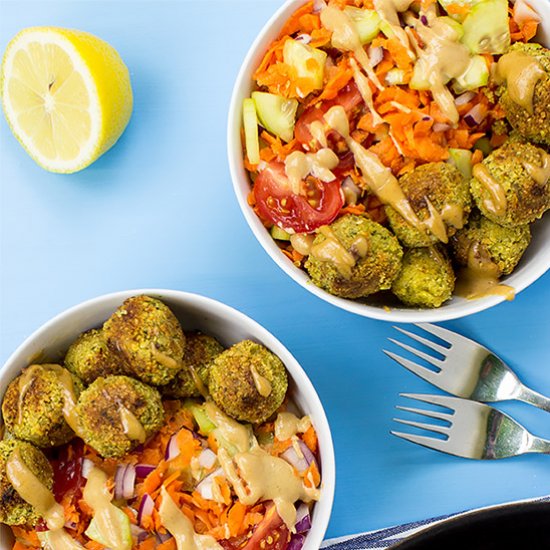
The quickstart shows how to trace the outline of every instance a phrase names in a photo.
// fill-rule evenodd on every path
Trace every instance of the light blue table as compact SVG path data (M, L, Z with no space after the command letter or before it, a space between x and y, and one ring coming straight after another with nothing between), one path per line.
M58 25L90 31L114 44L131 70L136 109L129 127L117 146L85 172L70 176L50 175L36 166L13 138L3 118L0 124L0 275L1 279L0 362L30 333L55 314L83 300L111 291L142 287L165 287L202 293L225 302L252 316L279 337L298 358L317 388L332 426L338 463L336 499L328 536L337 536L489 504L550 493L550 457L534 456L493 463L477 463L446 456L402 442L389 435L399 391L429 391L429 386L390 362L380 351L393 331L389 325L344 313L315 298L285 276L260 247L246 225L233 194L226 161L225 142L226 115L233 81L248 47L262 25L279 4L279 0L97 1L50 1L0 0L0 50L23 26ZM448 325L499 352L535 388L550 395L550 277L549 273L510 303ZM550 415L521 405L503 407L540 436L550 437Z

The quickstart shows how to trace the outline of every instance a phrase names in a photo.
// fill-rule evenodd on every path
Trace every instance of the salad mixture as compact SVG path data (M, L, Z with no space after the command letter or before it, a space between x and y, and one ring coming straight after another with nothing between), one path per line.
M243 105L243 137L245 164L252 186L248 201L288 259L308 273L312 282L332 295L358 300L389 289L404 304L417 307L439 307L455 293L472 299L493 293L513 299L513 289L500 283L500 278L512 272L530 242L530 225L550 208L550 51L532 42L542 17L524 0L349 0L307 1L290 17L254 72L254 89Z
M5 430L0 443L0 522L10 525L15 539L13 549L166 550L300 550L311 526L310 507L319 498L321 479L316 432L308 416L299 416L287 396L287 371L279 358L262 345L245 339L226 349L214 337L197 332L184 332L171 310L158 299L138 295L125 301L100 329L83 333L69 348L62 364L31 364L8 387L1 406Z

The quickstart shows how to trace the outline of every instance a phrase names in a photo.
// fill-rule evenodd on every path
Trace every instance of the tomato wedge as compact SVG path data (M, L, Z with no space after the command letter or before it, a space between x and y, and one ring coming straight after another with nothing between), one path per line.
M259 174L254 183L254 194L258 210L262 218L287 230L291 230L297 233L311 233L320 226L330 224L336 217L344 204L344 198L341 190L339 178L329 182L322 182L313 177L309 177L304 180L300 194L294 193L285 172L284 163L273 161L266 166Z
M309 125L316 120L321 120L324 114L332 107L336 105L342 105L348 114L363 101L359 91L354 83L349 83L334 99L321 102L320 105L311 107L305 110L295 124L295 137L297 141L311 149L316 149L319 145L310 132Z
M289 530L278 514L274 505L267 510L264 518L255 529L252 536L242 550L286 550L289 539Z

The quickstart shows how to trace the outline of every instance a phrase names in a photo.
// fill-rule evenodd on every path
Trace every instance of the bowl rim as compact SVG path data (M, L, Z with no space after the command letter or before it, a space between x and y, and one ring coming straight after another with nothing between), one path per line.
M336 307L361 316L389 322L438 322L465 317L488 309L505 301L505 296L491 295L473 301L453 295L453 301L438 308L430 309L420 309L401 307L385 308L335 296L316 286L305 271L295 266L284 256L247 201L247 197L250 190L250 181L244 167L240 133L242 101L245 97L243 89L251 88L251 75L259 53L263 55L265 47L273 40L288 17L295 9L304 4L307 0L286 0L267 21L257 35L248 50L237 75L232 91L227 120L227 154L233 188L241 210L249 226L259 243L275 263L298 284L316 296ZM550 269L550 253L546 255L546 262L542 252L537 255L539 261L531 263L528 269L503 281L513 286L516 296L543 275Z
M28 362L29 356L28 352L35 342L57 326L84 312L90 312L111 301L116 301L120 304L129 297L142 294L161 297L178 303L184 309L192 304L200 311L215 312L248 331L252 337L260 342L280 357L294 383L295 389L308 405L307 414L312 417L319 440L319 449L322 465L322 497L314 506L314 513L312 517L312 527L306 539L304 550L318 550L324 538L330 520L334 498L336 472L334 447L330 426L322 403L313 384L300 364L288 349L269 331L255 320L238 310L222 302L199 294L177 290L153 288L138 289L119 291L101 295L81 302L62 311L40 326L17 347L0 369L0 386L10 382L14 372L19 370L21 364ZM5 548L0 542L0 550L9 550Z

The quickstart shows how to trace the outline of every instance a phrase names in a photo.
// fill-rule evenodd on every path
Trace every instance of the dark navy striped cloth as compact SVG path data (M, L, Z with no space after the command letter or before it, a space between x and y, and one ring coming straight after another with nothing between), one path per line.
M327 540L322 544L321 548L325 550L352 550L383 549L390 548L410 536L439 522L452 517L473 512L473 510L461 512L410 523L402 525L364 533ZM521 501L524 502L550 500L550 497L541 497L543 498L532 499Z

